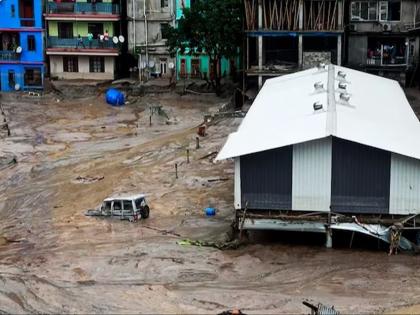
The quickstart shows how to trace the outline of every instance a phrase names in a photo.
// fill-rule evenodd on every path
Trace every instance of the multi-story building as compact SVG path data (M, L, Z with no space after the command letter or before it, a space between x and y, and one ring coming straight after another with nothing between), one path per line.
M127 0L128 36L128 50L137 58L140 71L140 76L143 80L152 77L164 77L170 74L169 66L174 65L174 58L170 57L163 31L167 25L175 26L175 0Z
M44 69L42 14L42 6L41 1L31 0L4 0L0 2L0 64L0 91L7 91L25 89L42 89L43 85Z
M121 52L122 43L126 39L122 35L120 24L121 1L107 0L58 0L54 1L48 0L45 15L46 28L48 32L46 54L49 58L50 76L62 79L81 79L104 80L114 79L118 66L116 60Z
M213 75L213 68L210 64L210 61L208 55L195 53L191 55L187 53L185 54L177 53L176 60L176 70L178 79L183 79L187 78L192 79L203 79L207 78L211 79ZM218 70L222 76L229 75L233 70L238 68L240 60L239 56L233 60L229 60L225 58L222 58L219 63ZM176 21L179 21L183 15L183 8L190 8L194 0L176 0Z
M395 79L405 86L409 74L413 74L418 63L419 49L419 36L413 31L417 25L420 17L419 11L420 7L419 1L411 0L390 0L386 1L349 1L347 11L348 27L347 64L351 67L372 73L377 74Z
M244 0L246 49L245 50L245 71L248 85L256 84L261 87L265 78L273 77L311 67L322 62L341 65L344 28L343 18L344 14L344 0Z

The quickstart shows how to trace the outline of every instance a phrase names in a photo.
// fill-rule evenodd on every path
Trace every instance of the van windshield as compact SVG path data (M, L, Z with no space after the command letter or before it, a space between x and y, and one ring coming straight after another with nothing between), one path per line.
M102 210L111 210L111 202L109 201L105 201L103 204L102 208L104 209Z

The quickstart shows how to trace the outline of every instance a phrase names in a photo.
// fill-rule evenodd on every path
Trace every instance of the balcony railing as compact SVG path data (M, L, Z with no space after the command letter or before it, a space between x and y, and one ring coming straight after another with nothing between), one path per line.
M24 27L33 27L35 24L35 19L33 18L21 18L20 21L21 26Z
M86 37L82 37L82 42L77 38L68 38L48 37L48 48L68 48L91 49L119 49L119 45L113 43L112 39L100 41L99 39L92 39L90 42Z
M97 4L77 2L73 3L60 3L48 2L48 13L51 14L110 14L117 15L121 12L118 4L106 3L95 3Z
M13 51L0 51L0 61L14 61L19 60L19 54L18 54Z

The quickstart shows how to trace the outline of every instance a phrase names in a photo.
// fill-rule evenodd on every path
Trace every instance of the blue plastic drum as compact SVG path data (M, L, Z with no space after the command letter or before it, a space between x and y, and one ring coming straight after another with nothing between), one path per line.
M209 208L211 207L207 208L206 207L205 212L206 216L214 216L216 212L214 208Z
M123 93L116 89L110 88L106 93L106 102L111 105L114 106L120 106L124 105L125 101L125 98Z

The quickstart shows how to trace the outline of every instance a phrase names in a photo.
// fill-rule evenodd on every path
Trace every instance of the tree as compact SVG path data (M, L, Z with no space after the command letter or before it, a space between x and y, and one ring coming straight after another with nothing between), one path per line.
M242 19L241 0L195 0L191 8L183 8L183 15L180 19L176 28L170 26L166 28L165 35L170 52L173 57L178 52L183 54L194 55L204 54L208 56L214 75L211 82L217 93L220 93L221 75L222 75L218 69L222 57L229 59L237 57L239 53L239 48L242 43Z

